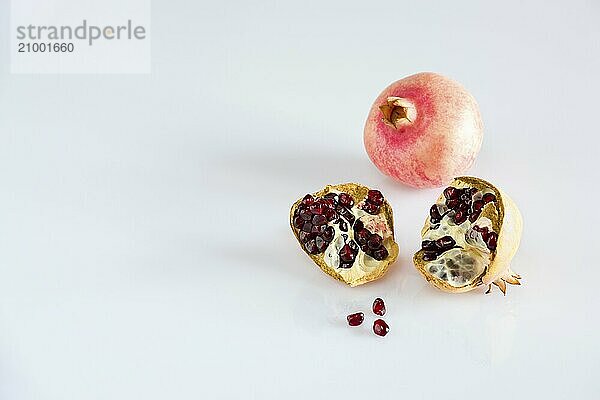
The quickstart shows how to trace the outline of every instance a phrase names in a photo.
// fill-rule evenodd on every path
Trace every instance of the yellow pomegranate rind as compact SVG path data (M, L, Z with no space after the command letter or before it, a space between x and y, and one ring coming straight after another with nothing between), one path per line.
M519 210L513 200L504 192L487 181L473 177L457 177L449 185L457 188L472 187L480 191L492 191L496 197L496 207L491 203L485 204L480 217L486 217L491 220L493 230L498 234L497 247L491 254L490 263L479 276L463 286L459 287L452 286L447 282L430 274L426 270L427 261L423 261L423 250L419 250L413 257L413 261L416 268L426 280L441 290L452 293L460 293L469 291L484 285L488 286L486 293L490 292L492 283L496 286L505 294L506 290L506 284L520 285L521 276L511 270L510 263L519 246L522 233L523 220ZM421 232L422 236L429 230L429 218L427 218ZM436 203L442 203L445 199L443 192L438 198Z
M387 258L379 262L376 268L365 271L355 267L338 272L335 267L334 269L325 263L323 253L315 255L310 254L304 250L303 246L300 246L303 250L322 271L335 279L345 283L352 287L364 284L381 278L387 271L392 263L396 260L399 253L399 249L394 237L393 212L391 207L384 197L384 202L380 209L380 214L383 215L390 229L390 234L391 242L386 248L389 254ZM370 189L366 186L354 183L344 183L346 184L328 185L321 190L312 194L315 197L321 197L333 191L344 192L350 194L354 199L356 204L362 202L367 196L367 194ZM300 242L297 231L293 226L293 216L302 199L301 197L292 206L290 212L290 226L299 244Z

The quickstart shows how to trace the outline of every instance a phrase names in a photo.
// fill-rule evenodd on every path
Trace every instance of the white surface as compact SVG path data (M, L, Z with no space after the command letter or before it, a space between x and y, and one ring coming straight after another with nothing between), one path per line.
M0 399L177 399L434 398L596 398L599 388L600 365L597 268L598 96L600 89L600 6L595 1L468 3L427 4L420 2L265 2L257 4L155 0L152 11L152 75L10 76L6 55L0 69ZM362 147L362 125L374 97L391 81L424 69L444 73L462 82L478 98L486 127L482 152L469 173L494 181L514 198L523 213L526 230L513 266L524 278L522 287L510 287L506 297L482 294L448 295L435 290L419 277L409 260L419 244L419 229L438 190L411 190L384 178L370 163ZM380 188L394 206L401 257L384 279L352 290L324 275L301 252L288 227L288 207L299 196L329 184L350 180ZM348 312L368 309L376 296L386 299L391 330L384 340L370 333L371 313L362 327L351 330L343 321ZM7 3L1 2L0 26L7 26ZM7 36L3 30L1 51L7 55ZM231 236L231 224L245 233Z

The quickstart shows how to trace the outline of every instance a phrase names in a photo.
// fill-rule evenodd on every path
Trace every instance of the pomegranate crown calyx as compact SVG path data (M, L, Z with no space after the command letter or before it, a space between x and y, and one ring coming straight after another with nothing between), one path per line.
M414 104L405 98L397 97L388 97L385 104L378 107L383 115L382 121L387 125L396 129L402 126L411 124L415 121L417 114Z

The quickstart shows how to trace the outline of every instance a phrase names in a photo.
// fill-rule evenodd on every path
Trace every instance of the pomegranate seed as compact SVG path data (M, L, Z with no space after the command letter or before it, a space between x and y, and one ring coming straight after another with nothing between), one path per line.
M342 220L340 220L339 223L339 229L344 232L347 232L348 228L346 222L345 222Z
M306 205L308 205L313 204L314 200L314 198L309 194L308 194L302 199L301 204Z
M463 211L457 211L454 217L454 221L456 224L460 224L466 221L467 217L467 214L462 212Z
M496 249L497 245L497 240L498 236L495 232L491 232L493 233L490 233L486 241L487 247L492 251Z
M430 216L432 220L441 220L442 217L441 216L439 212L438 206L434 204L430 209Z
M441 249L446 250L452 248L456 243L454 239L450 236L445 236L438 239L437 238L436 245Z
M355 237L359 244L364 245L362 244L366 244L369 239L370 235L369 231L368 230L363 228L356 233Z
M376 298L374 301L372 308L374 314L381 316L383 316L386 312L386 308L384 302L381 298Z
M368 213L372 215L375 215L379 213L380 209L380 207L372 202L366 201L362 207L363 210Z
M475 212L469 216L469 220L472 222L475 222L479 217L481 213L481 211L476 211L478 212Z
M382 246L379 249L375 250L372 254L372 256L375 260L380 261L384 260L389 254L386 248Z
M370 201L371 202L377 206L381 206L383 204L384 198L382 194L379 190L369 190L367 196L367 197Z
M347 320L349 325L352 326L358 326L362 324L364 320L364 315L361 311L357 313L351 314L347 316Z
M326 207L323 203L315 203L310 206L309 209L312 214L324 214Z
M347 244L345 244L341 249L339 253L340 259L344 262L350 262L354 260L354 254L351 247Z
M381 236L377 234L372 234L374 235L371 235L367 242L368 247L371 249L375 250L379 248L381 246L382 242L382 238Z
M333 193L329 193L325 195L322 197L325 199L327 199L332 201L337 204L338 198L337 194Z
M302 228L303 225L305 221L304 220L304 219L299 216L296 216L293 221L293 223L294 227L298 229Z
M431 261L436 259L437 257L437 252L433 251L424 251L423 256L423 260L426 261Z
M325 213L327 220L328 221L330 222L338 218L338 214L332 209L328 209Z
M482 199L484 202L485 203L493 202L497 200L496 199L495 195L491 193L488 193L484 195Z
M385 321L381 319L378 319L374 321L373 328L374 333L379 336L386 336L389 331L389 327Z
M446 205L451 209L454 209L460 204L459 201L460 200L454 199L446 201Z
M304 223L304 224L302 228L302 232L303 231L307 233L310 233L312 228L312 224L308 222Z
M349 208L351 208L354 204L354 200L351 195L350 195L346 193L341 193L339 196L339 203L343 206Z
M483 232L487 233L489 228L485 227L474 226L473 229L478 232L483 233Z
M313 216L312 221L313 225L323 225L327 223L327 218L323 215L321 215L317 214Z
M458 190L456 188L452 187L447 187L444 191L444 195L448 200L457 198L459 194Z
M304 210L300 212L299 215L303 220L308 221L312 219L312 215L308 210Z
M313 254L313 255L318 253L317 245L316 244L315 239L310 239L305 245L307 251L311 254Z
M478 201L473 202L473 211L475 212L479 211L483 208L484 204L485 203L481 200L476 200Z
M435 241L427 240L423 241L422 242L422 249L427 250L437 250L437 246Z
M328 246L328 242L322 237L321 236L317 236L315 239L315 241L316 247L319 253L323 252L327 247Z
M329 242L334 238L335 232L334 228L330 226L328 226L323 234L323 238L327 241Z

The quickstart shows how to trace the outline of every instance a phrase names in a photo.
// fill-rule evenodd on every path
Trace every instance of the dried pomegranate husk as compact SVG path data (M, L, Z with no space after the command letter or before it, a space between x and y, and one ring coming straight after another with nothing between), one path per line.
M446 190L439 197L432 209L421 232L422 240L422 248L414 255L413 260L416 268L427 280L441 290L454 293L466 292L481 286L489 286L486 294L490 292L492 284L496 286L505 294L507 284L520 285L520 276L511 270L510 263L519 246L522 229L522 217L516 205L508 195L487 181L473 177L460 177L454 179ZM449 196L452 192L452 188L463 190L469 187L474 194L470 201L469 216L456 215L461 209L457 206L456 211L448 210ZM480 269L470 276L462 282L463 277L455 276L455 280L444 273L449 271L449 258L456 264L456 260L467 260ZM453 237L455 246L445 250L433 258L425 247L435 239L448 241L447 236ZM482 238L483 233L476 234L484 230L487 238L493 237L491 242L477 248L469 245ZM475 204L479 200L483 200L484 195L493 201ZM480 209L480 211L473 216L473 210ZM463 242L459 234L464 234L465 238ZM461 247L460 242L468 244ZM441 212L436 213L435 206ZM445 214L448 219L444 222ZM459 222L447 222L450 220Z
M389 267L396 259L398 255L398 246L394 239L393 212L391 207L385 198L381 197L380 192L372 190L365 186L354 183L346 183L335 185L328 185L323 189L296 201L292 206L290 212L290 225L295 236L304 251L322 271L334 278L353 287L378 279L386 273ZM352 214L355 220L351 222L339 215L347 229L343 232L338 222L328 220L327 227L334 227L334 236L323 251L315 251L313 247L308 247L301 237L303 228L300 222L294 223L303 208L302 204L304 199L309 196L319 200L334 194L338 195L338 201L346 205L346 209ZM380 249L385 249L386 256L379 261L367 253L367 243L359 244L358 234L355 230L360 222L364 225L363 233L366 229L372 236L376 234L380 236ZM358 249L354 248L354 258L350 266L340 267L342 247L351 241L358 245ZM368 199L370 193L375 201L376 205ZM339 196L346 193L352 197ZM372 250L368 250L372 254Z

